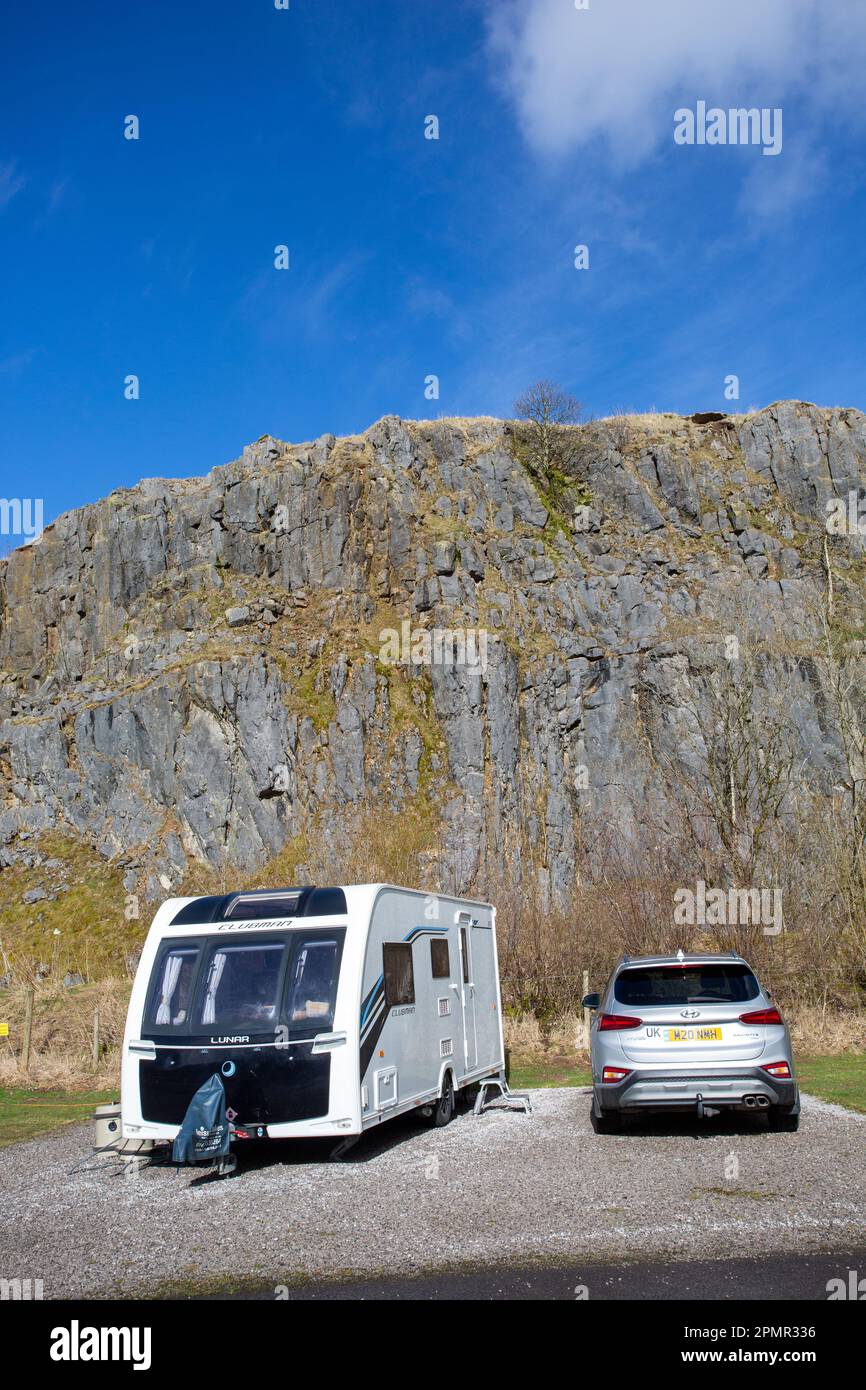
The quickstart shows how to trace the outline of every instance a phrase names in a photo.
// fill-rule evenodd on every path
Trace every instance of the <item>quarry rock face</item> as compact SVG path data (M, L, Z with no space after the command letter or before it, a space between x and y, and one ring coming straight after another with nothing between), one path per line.
M746 417L637 416L588 426L578 480L553 492L514 457L512 424L490 419L410 422L387 416L362 435L293 446L265 436L229 465L184 481L151 479L60 517L37 542L0 560L0 865L21 858L31 837L51 828L81 837L105 857L116 857L157 896L192 863L250 870L307 831L338 838L363 810L395 811L423 802L454 887L468 891L491 863L523 861L552 900L565 899L591 864L600 833L614 827L622 845L645 854L677 768L699 764L702 717L713 718L708 692L730 636L760 649L759 699L782 692L799 738L803 785L826 789L844 772L839 732L816 665L792 659L818 645L830 571L835 611L860 638L866 617L866 537L854 528L827 536L827 501L866 497L866 416L787 401Z

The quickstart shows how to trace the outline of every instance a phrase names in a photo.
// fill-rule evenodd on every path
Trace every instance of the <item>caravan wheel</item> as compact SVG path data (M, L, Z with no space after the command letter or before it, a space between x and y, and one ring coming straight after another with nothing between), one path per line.
M443 1127L449 1123L453 1116L455 1107L455 1098L452 1078L449 1072L444 1080L441 1096L433 1111L433 1127Z

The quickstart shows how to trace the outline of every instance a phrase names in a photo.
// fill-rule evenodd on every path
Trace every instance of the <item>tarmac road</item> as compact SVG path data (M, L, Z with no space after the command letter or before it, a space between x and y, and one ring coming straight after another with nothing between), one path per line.
M305 1284L290 1290L291 1301L422 1300L565 1300L662 1300L751 1301L778 1300L809 1301L828 1300L828 1284L841 1277L850 1291L850 1269L866 1278L866 1247L833 1254L767 1256L753 1260L724 1260L609 1264L587 1262L559 1267L544 1266L532 1269L492 1269L428 1277ZM274 1300L274 1290L270 1287L237 1295L243 1298Z

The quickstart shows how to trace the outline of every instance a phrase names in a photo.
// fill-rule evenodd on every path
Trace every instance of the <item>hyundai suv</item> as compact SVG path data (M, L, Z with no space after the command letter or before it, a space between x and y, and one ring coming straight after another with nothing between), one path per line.
M593 1081L592 1124L597 1133L616 1132L624 1115L657 1112L684 1112L707 1118L726 1110L766 1115L771 1130L791 1132L798 1128L800 1107L788 1028L746 961L739 954L678 954L668 956L624 957L615 969L602 996L589 993L582 1005L594 1011L589 1034Z

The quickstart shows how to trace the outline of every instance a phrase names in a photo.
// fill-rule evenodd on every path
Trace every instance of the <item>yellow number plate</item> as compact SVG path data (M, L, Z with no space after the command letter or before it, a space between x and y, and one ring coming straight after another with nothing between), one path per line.
M664 1030L665 1040L669 1042L700 1042L721 1041L723 1036L721 1027L675 1027Z

